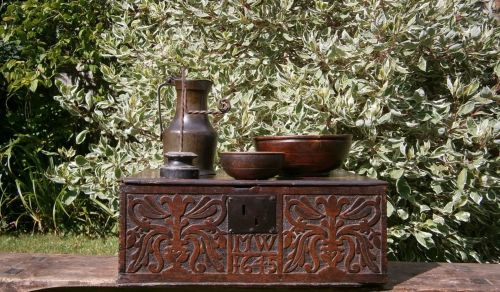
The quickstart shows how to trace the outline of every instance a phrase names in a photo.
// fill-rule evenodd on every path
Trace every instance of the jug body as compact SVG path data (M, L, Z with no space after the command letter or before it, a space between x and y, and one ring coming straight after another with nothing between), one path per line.
M181 123L184 122L183 128L182 147L182 151L195 153L198 157L194 159L194 165L199 168L199 176L210 176L215 174L214 169L214 162L217 139L217 135L210 122L207 114L188 114L189 111L207 111L207 101L208 93L213 83L208 80L185 80L186 94L186 103L185 107L186 111L182 120L182 83L180 79L174 79L171 84L175 86L177 99L175 115L168 128L163 131L163 153L181 151L180 142L181 144Z

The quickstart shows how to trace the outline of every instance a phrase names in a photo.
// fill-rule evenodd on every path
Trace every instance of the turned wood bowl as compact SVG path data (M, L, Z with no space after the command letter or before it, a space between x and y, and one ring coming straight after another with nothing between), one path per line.
M280 152L225 152L220 154L220 159L222 167L227 174L236 179L244 179L248 180L263 179L267 179L276 176L281 170L284 158L284 154Z
M257 151L284 152L284 162L281 175L287 177L305 177L328 176L329 172L341 166L349 152L352 140L352 135L348 134L342 134L338 135L309 135L287 136L261 136L255 138L255 144Z

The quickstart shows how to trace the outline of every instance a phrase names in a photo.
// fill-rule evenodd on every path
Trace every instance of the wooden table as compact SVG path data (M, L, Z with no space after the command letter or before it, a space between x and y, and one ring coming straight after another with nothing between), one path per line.
M0 291L29 291L46 288L65 287L50 291L68 291L67 287L81 287L71 289L71 291L119 291L118 276L118 256L88 256L66 255L3 253L0 257ZM382 286L366 286L355 288L344 288L340 291L375 291L379 290L406 291L500 291L500 264L482 264L426 263L388 262L388 269L389 282ZM223 289L223 291L257 291L257 289L232 287ZM204 292L220 291L221 287L205 287ZM267 289L271 291L299 291L292 288L283 288L281 289ZM174 287L168 291L187 291L186 287ZM328 291L331 289L324 288L319 291ZM334 291L339 291L338 286ZM126 291L134 291L134 288ZM200 289L192 289L193 292Z

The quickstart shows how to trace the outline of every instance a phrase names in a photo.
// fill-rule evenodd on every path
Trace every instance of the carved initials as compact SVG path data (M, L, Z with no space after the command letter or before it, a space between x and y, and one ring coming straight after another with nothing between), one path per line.
M256 236L254 237L256 244L257 247L259 251L270 251L274 244L276 237L275 235L267 234L269 235Z
M234 241L235 243L233 247L233 252L248 252L252 251L252 243L254 243L257 248L256 252L257 251L271 251L274 245L277 235L271 234L238 234L234 236ZM239 247L243 246L242 251Z

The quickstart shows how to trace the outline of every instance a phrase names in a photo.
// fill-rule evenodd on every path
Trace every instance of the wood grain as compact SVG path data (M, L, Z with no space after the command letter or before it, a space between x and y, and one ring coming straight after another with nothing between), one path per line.
M0 253L0 291L31 291L39 289L61 287L57 289L52 289L47 291L68 291L68 287L74 287L69 291L120 291L121 285L117 283L117 272L118 258L114 256L90 256L11 253ZM426 263L388 262L388 274L389 282L382 286L362 286L354 288L344 287L341 291L500 291L500 265L496 264L448 263ZM258 291L253 289L237 288L248 283L232 283L229 289L225 283L215 286L211 283L177 283L173 282L149 287L171 287L170 291L186 291L186 287L193 287L192 291L198 291L201 285L206 286L203 290L207 292L225 291L238 292ZM293 291L288 288L277 288L268 291ZM145 291L143 286L140 291Z

